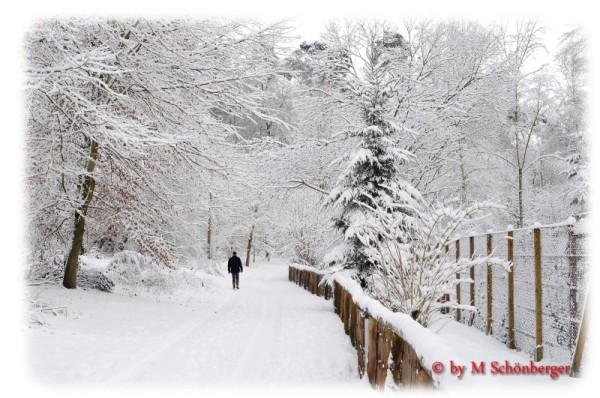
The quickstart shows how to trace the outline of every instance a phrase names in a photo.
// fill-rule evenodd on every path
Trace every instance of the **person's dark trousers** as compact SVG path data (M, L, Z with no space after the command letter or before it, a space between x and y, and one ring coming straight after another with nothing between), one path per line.
M233 288L239 288L239 272L232 272L232 278Z

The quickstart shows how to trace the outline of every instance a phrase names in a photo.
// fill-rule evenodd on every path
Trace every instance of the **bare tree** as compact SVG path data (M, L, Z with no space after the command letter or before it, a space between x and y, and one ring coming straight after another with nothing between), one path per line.
M218 116L224 112L275 121L265 106L265 93L254 88L278 72L270 61L277 56L273 46L286 31L283 25L259 26L248 22L228 21L153 21L70 20L42 22L33 29L28 40L30 93L30 157L48 160L32 164L29 181L31 191L35 193L30 205L32 225L47 212L63 216L47 229L49 235L64 235L65 219L74 213L75 219L63 285L75 288L78 258L83 246L86 224L93 220L97 230L118 230L125 235L137 235L139 249L169 264L187 228L197 229L198 222L189 222L189 216L197 216L197 188L212 189L214 180L207 175L228 176L234 169L220 151L231 137L236 137L237 130ZM53 201L46 202L42 192L49 192Z

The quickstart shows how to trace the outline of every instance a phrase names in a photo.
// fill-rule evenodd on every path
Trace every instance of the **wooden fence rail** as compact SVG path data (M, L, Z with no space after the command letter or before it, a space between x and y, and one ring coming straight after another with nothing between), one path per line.
M335 312L340 316L345 330L357 352L357 363L358 373L361 378L366 374L372 387L376 389L384 389L389 369L395 384L405 387L432 387L433 383L430 373L422 364L414 349L395 332L386 321L370 315L356 304L351 294L339 282L333 281L333 288L328 284L322 283L323 275L313 271L301 269L289 266L289 280L303 287L310 292L328 300L333 298Z

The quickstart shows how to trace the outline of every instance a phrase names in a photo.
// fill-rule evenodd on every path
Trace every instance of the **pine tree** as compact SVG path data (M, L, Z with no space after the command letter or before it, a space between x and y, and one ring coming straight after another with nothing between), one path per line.
M409 224L410 215L401 205L417 197L419 193L401 179L401 168L412 156L409 151L397 147L394 141L400 129L394 124L390 115L390 100L398 83L391 72L394 62L402 62L403 38L398 34L389 32L382 24L360 25L359 33L356 42L362 47L353 53L364 54L362 75L355 79L348 79L345 89L359 105L364 125L359 128L349 130L347 134L358 139L358 144L354 153L348 157L348 167L340 177L338 185L330 194L330 201L341 206L341 214L335 220L335 226L343 233L345 240L344 266L358 270L358 278L363 288L369 289L369 278L373 265L364 250L374 244L364 231L367 224L377 217L375 209L382 209L389 214L397 213L399 219L406 228Z

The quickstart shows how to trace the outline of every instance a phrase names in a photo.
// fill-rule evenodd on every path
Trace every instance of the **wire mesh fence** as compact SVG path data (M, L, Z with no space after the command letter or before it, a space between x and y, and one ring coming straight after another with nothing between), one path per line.
M513 273L514 287L514 326L515 348L528 353L534 357L536 330L535 295L535 276L533 232L530 230L514 230L513 244L514 250L511 271Z
M491 335L508 346L527 353L535 360L547 359L556 363L571 363L576 346L578 333L583 314L588 282L589 259L586 247L586 234L578 229L577 225L556 225L536 228L525 228L512 231L496 232L462 238L451 244L448 251L451 256L461 257L484 256L491 252L493 256L502 259L511 266L509 271L500 265L485 265L464 271L456 276L461 280L454 294L462 309L455 309L453 316L459 321ZM477 311L464 310L463 305L473 305Z

